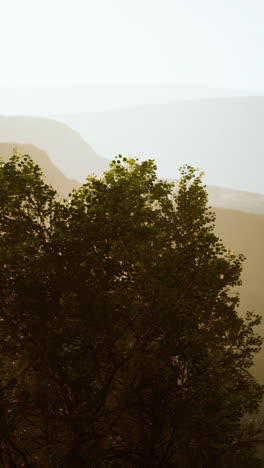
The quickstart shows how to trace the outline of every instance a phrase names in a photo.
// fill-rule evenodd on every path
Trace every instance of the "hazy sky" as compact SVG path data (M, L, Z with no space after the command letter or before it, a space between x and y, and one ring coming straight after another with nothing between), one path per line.
M263 26L264 8L264 0L46 0L0 0L0 56L1 64L0 85L57 85L103 83L192 83L246 90L256 92L264 92L264 30Z

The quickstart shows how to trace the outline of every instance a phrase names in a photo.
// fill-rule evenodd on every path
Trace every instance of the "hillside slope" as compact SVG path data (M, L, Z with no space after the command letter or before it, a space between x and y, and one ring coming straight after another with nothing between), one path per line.
M14 151L24 155L29 155L33 159L35 163L39 165L46 177L45 180L46 182L54 187L60 196L64 198L74 189L75 189L80 185L77 181L67 178L52 162L48 154L36 146L31 144L5 143L0 142L0 159L7 161L9 157L13 155Z
M36 117L6 117L0 116L0 142L15 142L18 144L32 144L36 146L47 153L54 164L69 178L78 180L82 182L85 180L86 176L92 173L100 174L108 168L109 161L104 158L97 155L88 143L87 144L78 133L64 123L49 119Z
M246 259L243 265L242 280L243 284L240 288L240 311L243 315L246 310L254 311L263 317L262 324L258 327L258 331L264 338L264 289L263 285L264 277L264 250L263 246L264 232L264 216L223 209L214 209L216 216L216 227L215 232L223 241L226 247L232 249L237 253L241 253L245 255ZM253 373L264 385L264 345L261 351L256 358L256 364Z

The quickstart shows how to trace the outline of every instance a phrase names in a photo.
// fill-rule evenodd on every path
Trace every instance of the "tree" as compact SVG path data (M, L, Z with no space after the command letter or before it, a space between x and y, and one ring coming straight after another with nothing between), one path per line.
M253 332L260 319L250 312L243 319L238 313L239 296L233 289L239 285L243 256L227 251L214 233L214 215L207 206L207 194L202 182L202 175L189 166L183 166L177 189L171 184L157 179L155 163L151 160L140 163L135 159L116 158L102 178L88 177L86 183L67 200L59 202L54 191L43 182L40 169L28 158L16 156L0 167L0 241L2 294L0 303L2 374L2 390L7 397L5 408L10 417L9 439L20 452L11 452L21 463L22 455L29 465L35 458L36 466L157 467L180 467L243 466L234 455L242 414L257 410L264 389L247 373L261 344L261 338ZM2 450L7 447L3 439Z

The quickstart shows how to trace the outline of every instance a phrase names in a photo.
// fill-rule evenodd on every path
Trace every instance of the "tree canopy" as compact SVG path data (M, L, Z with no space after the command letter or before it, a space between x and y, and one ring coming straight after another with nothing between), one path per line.
M52 188L45 184L40 168L28 157L15 154L9 161L0 165L0 354L1 364L0 466L87 467L177 467L182 468L241 467L247 457L247 467L254 460L246 447L238 443L241 416L257 410L264 389L248 373L255 354L261 347L261 338L253 331L261 318L248 311L243 317L238 312L239 296L235 288L240 285L243 256L227 250L214 232L215 216L208 206L206 189L202 182L202 174L187 165L181 168L177 186L157 179L155 162L150 160L140 163L137 159L117 157L101 178L90 176L80 189L72 192L68 200L61 201Z

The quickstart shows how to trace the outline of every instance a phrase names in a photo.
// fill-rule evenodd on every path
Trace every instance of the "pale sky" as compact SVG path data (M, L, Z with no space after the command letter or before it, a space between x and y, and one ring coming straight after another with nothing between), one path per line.
M190 83L245 90L258 93L264 92L264 0L42 0L0 0L0 58L1 62L0 86L13 85L60 85L103 83Z

